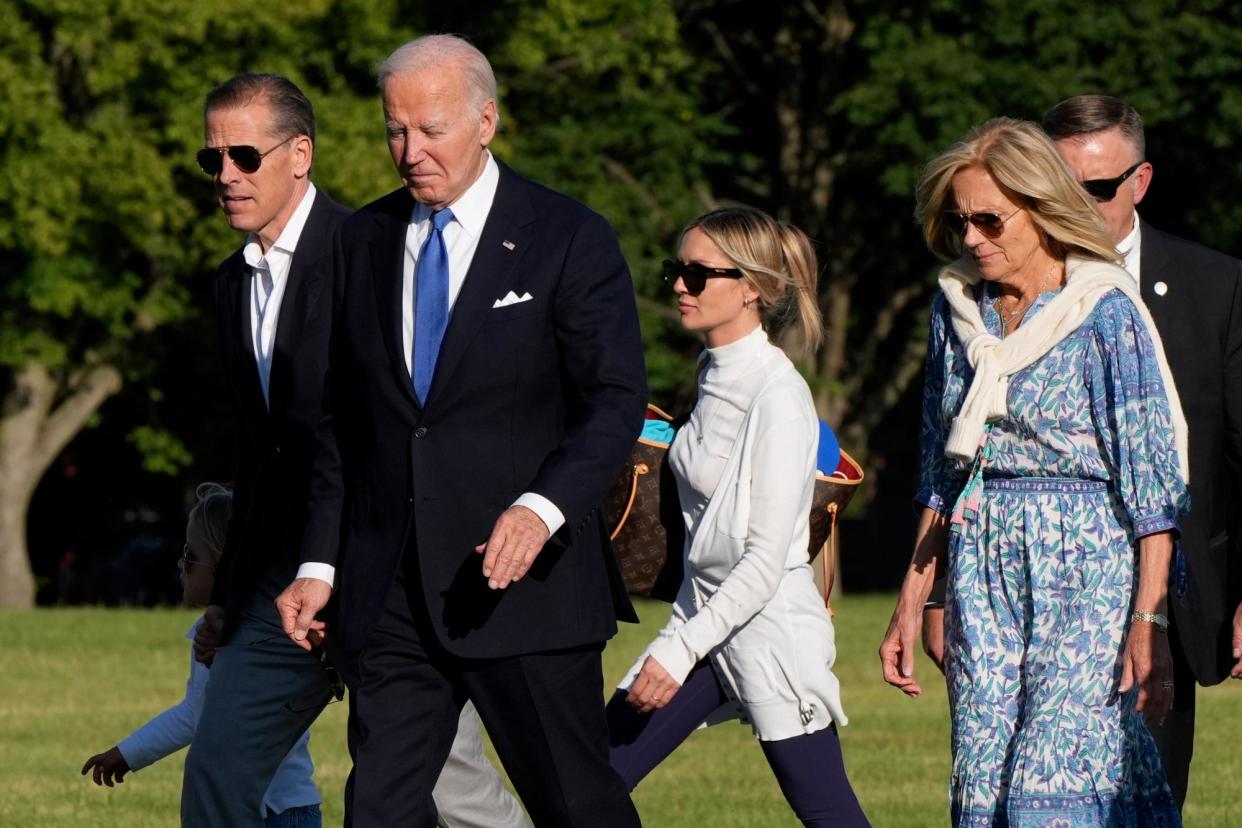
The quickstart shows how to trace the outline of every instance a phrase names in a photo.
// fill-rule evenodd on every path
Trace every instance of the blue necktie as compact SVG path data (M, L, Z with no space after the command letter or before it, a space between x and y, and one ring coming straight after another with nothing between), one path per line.
M424 404L433 379L438 355L448 320L449 261L442 230L454 217L448 208L432 213L430 232L420 251L415 273L415 332L412 359L413 367L412 378L415 393L420 405Z

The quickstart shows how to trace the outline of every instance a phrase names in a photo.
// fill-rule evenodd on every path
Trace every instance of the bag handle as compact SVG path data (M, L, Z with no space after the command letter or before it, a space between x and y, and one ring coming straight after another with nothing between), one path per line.
M630 491L625 509L616 526L610 535L610 541L615 540L621 531L631 513L636 496L639 476L649 472L648 464L639 462L633 465L632 469Z
M838 503L832 502L826 506L830 522L829 534L820 550L821 568L823 583L825 606L831 618L836 616L830 602L830 595L834 581L837 562L836 557L836 526L838 511Z

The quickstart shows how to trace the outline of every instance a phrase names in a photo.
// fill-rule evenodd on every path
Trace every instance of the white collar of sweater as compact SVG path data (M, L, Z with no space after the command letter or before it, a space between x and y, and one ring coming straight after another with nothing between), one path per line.
M728 344L712 348L705 349L704 359L710 359L710 364L720 369L728 369L736 365L746 365L758 354L764 350L769 338L761 325L757 325L753 331Z
M1066 259L1066 286L1013 334L1001 339L988 332L980 312L974 289L981 279L973 260L965 255L942 269L938 280L951 309L953 328L975 373L961 407L953 423L945 449L946 457L970 462L984 439L985 424L1007 416L1008 377L1032 364L1083 324L1100 299L1111 290L1120 290L1132 300L1153 342L1171 413L1182 480L1188 481L1187 429L1179 399L1158 332L1130 274L1114 264L1072 256Z

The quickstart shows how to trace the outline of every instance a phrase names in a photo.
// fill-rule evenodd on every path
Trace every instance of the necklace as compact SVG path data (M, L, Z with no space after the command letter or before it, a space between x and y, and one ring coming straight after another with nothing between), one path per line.
M1001 302L1004 297L1000 296L993 300L993 307L1001 322L1001 336L1002 340L1010 331L1010 325L1016 321L1020 322L1025 313L1041 294L1048 289L1049 279L1059 266L1059 262L1054 262L1042 278L1039 288L1030 298L1015 305L1012 310L1007 313L1001 308Z

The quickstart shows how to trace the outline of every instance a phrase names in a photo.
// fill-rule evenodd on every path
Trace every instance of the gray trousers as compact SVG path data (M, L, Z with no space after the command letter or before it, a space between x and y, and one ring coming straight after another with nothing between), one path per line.
M181 802L182 825L189 828L262 827L262 800L281 761L330 700L332 693L328 675L317 657L293 645L276 624L274 609L270 618L246 614L228 644L218 649L210 671L200 723L186 759ZM456 740L433 793L442 828L527 828L531 824L483 751L480 717L469 703L461 712Z

